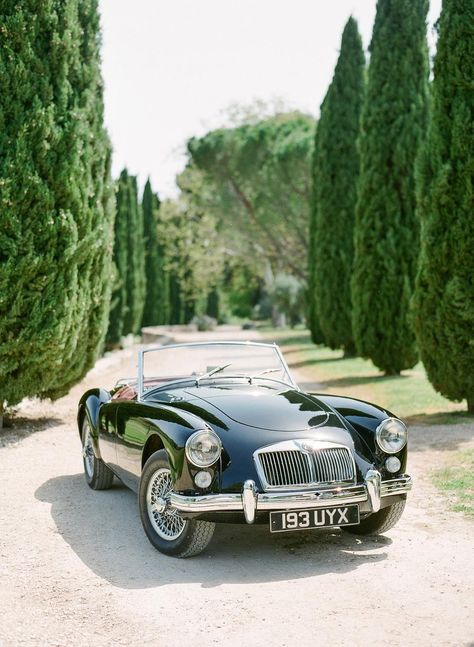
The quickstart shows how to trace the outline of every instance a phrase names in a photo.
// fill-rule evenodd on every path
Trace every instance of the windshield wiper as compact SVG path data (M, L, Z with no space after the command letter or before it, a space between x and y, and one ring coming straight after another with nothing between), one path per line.
M230 362L229 364L218 367L215 368L200 376L196 378L195 382L195 386L199 388L199 382L200 380L208 378L230 366Z
M252 380L263 375L271 373L278 372L282 369L279 368L269 368L251 376L248 376L249 384L252 384Z

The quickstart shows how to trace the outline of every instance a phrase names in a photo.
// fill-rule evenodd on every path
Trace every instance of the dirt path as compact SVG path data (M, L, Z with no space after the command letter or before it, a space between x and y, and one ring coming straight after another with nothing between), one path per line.
M135 495L118 484L112 491L92 492L85 483L74 416L79 396L89 386L110 385L119 377L134 372L135 352L132 348L101 360L80 386L55 404L31 402L21 406L22 426L0 437L1 508L0 516L0 647L19 645L153 645L169 647L195 645L268 646L421 645L474 645L474 523L446 510L445 501L438 496L428 480L428 471L450 450L474 444L474 432L470 425L412 428L410 471L417 482L400 525L379 539L360 539L334 531L271 537L265 527L219 525L213 541L205 553L188 561L163 557L150 546L141 528Z

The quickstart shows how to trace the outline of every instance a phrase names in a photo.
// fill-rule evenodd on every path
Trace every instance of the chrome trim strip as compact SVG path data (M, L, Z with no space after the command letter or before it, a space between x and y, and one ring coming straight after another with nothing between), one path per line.
M373 513L377 504L377 496L370 493L372 488L377 493L377 477L372 474L381 474L375 470L368 470L366 484L313 489L313 491L271 492L257 493L254 481L250 480L245 481L242 493L195 495L190 496L182 495L173 491L169 495L169 504L181 512L188 513L223 512L244 512L247 523L253 523L256 512L261 511L301 509L312 509L341 504L350 504L370 501ZM380 482L380 496L384 497L407 493L412 488L412 478L407 475L403 475L398 478Z

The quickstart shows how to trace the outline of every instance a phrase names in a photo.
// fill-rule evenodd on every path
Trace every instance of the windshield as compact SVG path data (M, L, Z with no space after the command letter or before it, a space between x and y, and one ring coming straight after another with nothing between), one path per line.
M159 348L141 351L142 363L143 385L140 389L142 393L173 381L183 379L195 379L198 383L202 381L244 376L250 378L279 380L288 384L294 384L279 350L276 346L256 343L230 343L203 343L163 346Z

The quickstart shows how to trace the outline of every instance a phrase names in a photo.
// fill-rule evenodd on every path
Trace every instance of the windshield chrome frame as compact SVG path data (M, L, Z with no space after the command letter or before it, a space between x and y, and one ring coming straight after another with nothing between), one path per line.
M144 355L147 353L166 349L205 346L213 346L226 345L243 346L247 347L252 346L271 348L275 350L289 379L288 385L299 391L300 389L294 380L292 376L287 363L279 347L276 343L269 343L245 341L211 341L207 342L193 342L173 344L169 344L147 348L143 348L138 351L138 366L137 385L138 389L137 400L141 401L145 392L144 389Z

